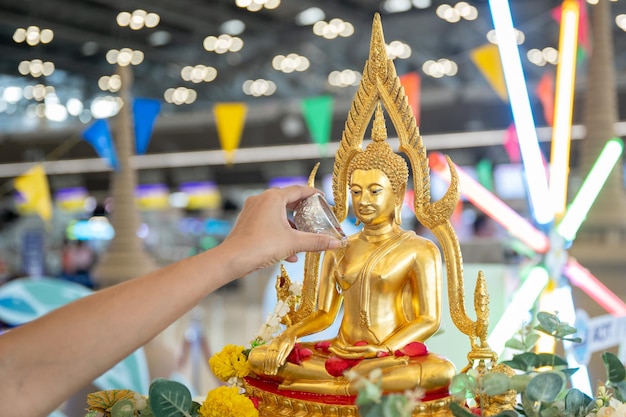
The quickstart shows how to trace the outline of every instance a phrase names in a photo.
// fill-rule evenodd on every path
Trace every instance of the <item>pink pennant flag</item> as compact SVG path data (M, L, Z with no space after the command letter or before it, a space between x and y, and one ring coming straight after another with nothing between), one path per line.
M505 133L504 148L508 155L511 162L516 163L521 162L521 156L518 138L514 123L512 124L506 129Z

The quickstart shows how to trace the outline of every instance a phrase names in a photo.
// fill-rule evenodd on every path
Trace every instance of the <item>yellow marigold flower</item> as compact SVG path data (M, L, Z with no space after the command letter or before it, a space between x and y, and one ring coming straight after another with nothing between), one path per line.
M199 410L200 417L259 417L258 411L255 407L251 400L244 395L239 394L239 389L235 387L222 386L210 391L209 391L205 400Z
M249 365L246 357L243 353L245 347L229 344L231 345L226 345L222 351L214 355L209 359L209 363L211 370L217 378L225 382L234 377L242 378L248 375L249 371Z

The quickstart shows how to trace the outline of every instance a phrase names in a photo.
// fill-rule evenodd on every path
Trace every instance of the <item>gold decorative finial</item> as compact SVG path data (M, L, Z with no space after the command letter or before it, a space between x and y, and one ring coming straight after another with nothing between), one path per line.
M375 117L372 130L372 140L376 142L382 142L386 140L387 136L385 121L382 110L381 104L379 103L376 109Z

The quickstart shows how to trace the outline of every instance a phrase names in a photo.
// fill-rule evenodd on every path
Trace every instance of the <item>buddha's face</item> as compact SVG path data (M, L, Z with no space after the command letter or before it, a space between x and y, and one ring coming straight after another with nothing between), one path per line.
M355 170L352 175L351 180L350 189L355 216L365 225L374 225L384 223L393 220L396 198L390 181L386 175L381 170L375 169L370 170Z

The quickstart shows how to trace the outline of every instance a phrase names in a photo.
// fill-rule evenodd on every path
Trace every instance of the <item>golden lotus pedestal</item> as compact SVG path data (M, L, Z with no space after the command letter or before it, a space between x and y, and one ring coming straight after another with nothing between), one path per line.
M259 399L259 417L274 417L279 416L292 417L359 417L358 407L354 404L355 396L324 395L278 390L277 385L273 383L254 378L244 378L244 386L247 396ZM426 397L413 411L412 417L451 417L452 414L449 409L449 404L453 398L446 392L427 393Z

